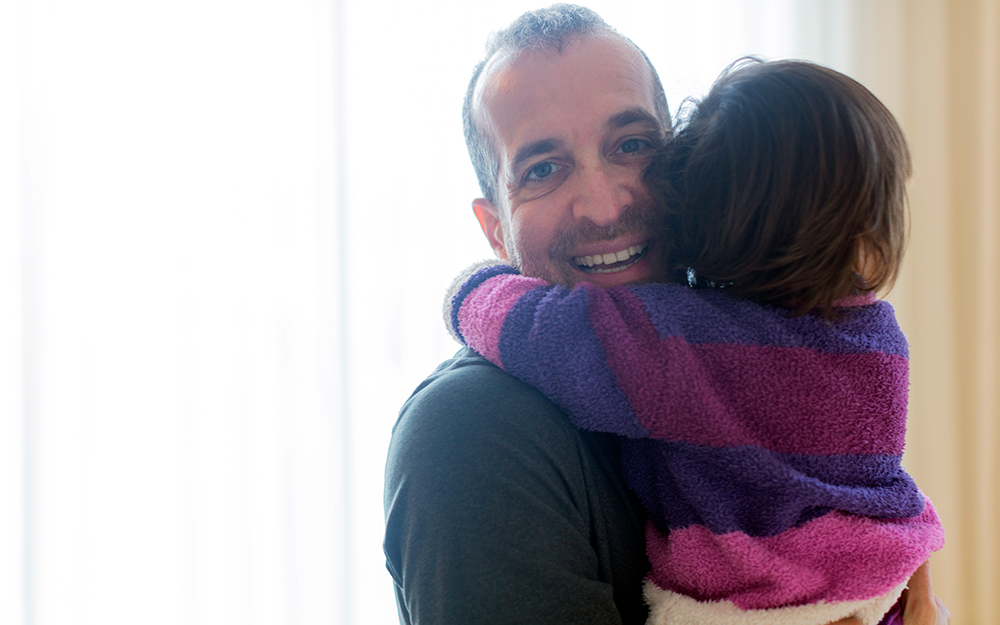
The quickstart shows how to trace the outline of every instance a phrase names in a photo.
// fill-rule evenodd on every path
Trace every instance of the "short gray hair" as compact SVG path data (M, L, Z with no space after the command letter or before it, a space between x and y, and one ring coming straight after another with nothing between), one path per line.
M484 135L475 125L473 119L473 97L479 79L485 66L496 53L502 50L516 53L533 49L551 49L560 52L567 41L574 37L592 34L602 31L618 33L595 12L585 7L568 4L555 4L546 8L524 13L504 29L493 33L486 42L486 56L475 67L467 89L462 112L465 138L470 157L484 198L496 205L498 189L498 164L497 150L490 137ZM646 54L636 46L652 72L654 83L654 100L655 112L666 133L670 133L671 126L670 115L664 90L657 73Z

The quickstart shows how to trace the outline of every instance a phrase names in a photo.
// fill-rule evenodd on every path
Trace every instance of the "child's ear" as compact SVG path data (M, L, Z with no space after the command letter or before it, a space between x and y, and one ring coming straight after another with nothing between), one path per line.
M854 271L862 280L866 284L870 284L876 276L879 270L879 255L869 240L862 237L857 237L855 245L855 260Z

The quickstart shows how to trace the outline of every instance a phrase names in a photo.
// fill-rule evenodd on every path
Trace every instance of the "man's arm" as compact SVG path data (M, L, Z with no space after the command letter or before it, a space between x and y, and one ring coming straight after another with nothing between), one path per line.
M402 623L419 625L438 624L570 623L589 624L644 623L646 611L641 598L641 581L648 569L644 551L642 513L620 479L613 443L607 436L578 432L558 410L541 395L475 356L466 356L429 379L405 405L395 429L387 463L385 499L387 565L394 578Z
M901 598L902 608L902 625L949 625L951 621L949 611L939 597L933 592L929 560L917 569L911 577ZM837 622L831 625L862 625L858 619L848 618Z
M935 595L932 588L929 561L918 568L908 582L908 587L902 594L902 625L947 625L951 623L950 613L940 598ZM847 618L830 625L862 625L860 620L853 618Z
M948 625L951 621L949 612L943 602L933 592L929 561L918 568L908 582L908 589L904 591L902 599L903 609L903 625Z

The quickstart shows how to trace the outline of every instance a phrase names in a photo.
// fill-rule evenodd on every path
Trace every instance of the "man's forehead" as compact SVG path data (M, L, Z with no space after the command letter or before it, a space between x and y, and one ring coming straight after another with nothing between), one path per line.
M520 127L531 125L545 127L553 121L588 121L594 124L605 124L610 120L595 118L596 109L587 104L604 105L609 116L625 109L646 109L655 118L654 80L652 71L639 51L628 40L613 32L578 36L565 42L561 50L552 47L515 52L499 51L487 63L477 83L473 98L473 119L480 131L497 139L508 138ZM588 120L566 119L585 114Z

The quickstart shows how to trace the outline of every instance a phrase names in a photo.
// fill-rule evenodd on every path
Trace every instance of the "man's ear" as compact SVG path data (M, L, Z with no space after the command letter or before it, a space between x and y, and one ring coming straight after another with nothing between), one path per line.
M503 226L497 209L491 202L484 198L478 198L473 201L473 210L485 235L498 258L502 260L508 260L508 255L505 246L504 239Z

